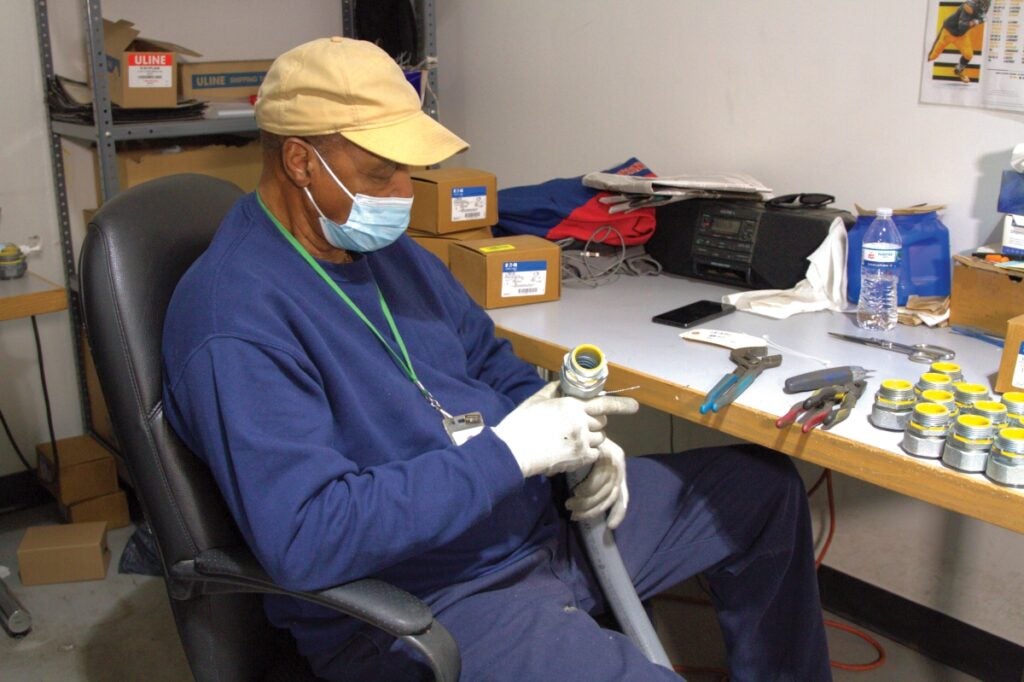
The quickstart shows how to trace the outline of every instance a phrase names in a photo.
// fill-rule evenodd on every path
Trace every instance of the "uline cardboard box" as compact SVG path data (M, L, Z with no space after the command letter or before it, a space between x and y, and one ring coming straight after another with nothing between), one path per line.
M139 37L140 33L131 22L122 19L115 22L104 19L104 49L106 58L109 93L112 102L124 108L164 108L175 107L178 102L178 78L177 55L202 56L188 48L162 41Z
M454 242L450 247L450 269L474 300L485 308L498 308L560 299L560 248L552 242L532 235L515 235L517 236Z
M179 91L182 99L194 99L204 101L246 101L252 95L256 94L273 60L243 60L239 61L195 62L182 62L179 67Z
M482 227L470 230L450 233L441 235L409 229L407 234L418 244L438 257L445 265L450 267L450 246L458 241L485 239L493 237L491 227Z
M1024 313L1024 272L998 267L981 259L955 254L953 271L950 310L950 324L977 328L998 336L1003 336L1007 331L1007 321Z
M1006 336L995 388L998 393L1004 393L1010 391L1024 391L1024 315L1020 315L1009 320L1005 329Z
M106 538L107 526L105 522L91 522L59 525L28 527L17 551L20 578L23 585L29 586L88 580L100 580L105 578L110 556Z
M486 171L466 168L416 170L412 174L414 197L409 227L424 233L442 234L492 226L497 222L496 176Z
M60 504L67 505L115 492L119 490L116 465L111 453L90 436L83 435L57 440L57 449L59 469L55 466L51 442L46 442L36 445L38 460L38 475L41 481Z

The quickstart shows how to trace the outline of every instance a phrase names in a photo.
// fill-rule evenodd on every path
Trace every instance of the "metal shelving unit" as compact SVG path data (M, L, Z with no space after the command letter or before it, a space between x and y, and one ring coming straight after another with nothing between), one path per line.
M77 274L61 145L62 137L95 144L98 158L100 194L104 202L119 193L120 184L117 172L117 143L124 141L208 136L257 132L252 119L209 119L152 123L114 123L105 70L106 61L103 44L103 20L100 0L81 0L87 49L89 75L93 90L93 125L73 124L48 118L50 146L64 275L69 298L68 303L72 337L74 341L82 418L86 432L102 441L92 428L81 333L83 328L78 296ZM55 75L52 54L47 0L34 0L41 62L44 81L44 93ZM434 0L412 0L419 25L420 58L436 55L436 29L434 21ZM354 37L356 0L341 0L343 36ZM431 70L428 75L429 86L423 109L437 119L437 91L436 70Z

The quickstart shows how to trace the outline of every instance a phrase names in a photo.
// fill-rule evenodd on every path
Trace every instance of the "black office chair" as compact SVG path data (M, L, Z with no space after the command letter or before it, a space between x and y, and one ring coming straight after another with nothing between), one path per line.
M80 289L90 344L119 445L137 496L156 540L177 629L194 677L201 682L267 679L313 679L312 672L297 652L290 634L272 627L263 614L261 594L291 595L337 610L410 642L426 656L438 681L455 682L461 670L457 644L419 598L381 581L366 579L314 593L297 593L275 585L247 548L206 465L177 438L164 418L161 396L161 341L165 312L177 282L194 260L207 248L221 219L243 192L230 183L207 176L188 174L156 179L123 192L105 204L91 221L80 257Z

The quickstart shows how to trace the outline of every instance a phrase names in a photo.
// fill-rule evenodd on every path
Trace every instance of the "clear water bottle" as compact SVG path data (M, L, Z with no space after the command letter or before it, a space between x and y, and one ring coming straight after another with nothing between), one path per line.
M857 315L858 326L864 330L885 331L893 329L897 323L897 298L900 254L902 242L898 228L892 219L892 208L877 208L875 219L868 228L863 238L861 262L861 284Z

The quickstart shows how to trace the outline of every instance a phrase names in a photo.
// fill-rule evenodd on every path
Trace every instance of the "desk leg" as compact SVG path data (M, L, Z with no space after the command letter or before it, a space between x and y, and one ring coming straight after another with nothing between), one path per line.
M10 591L5 582L0 578L0 618L4 627L10 635L15 636L27 633L31 627L31 616Z

